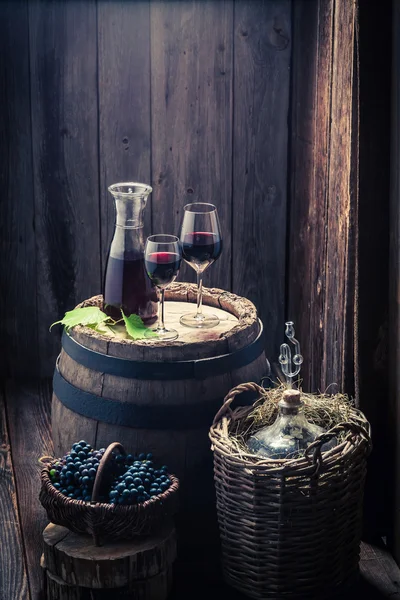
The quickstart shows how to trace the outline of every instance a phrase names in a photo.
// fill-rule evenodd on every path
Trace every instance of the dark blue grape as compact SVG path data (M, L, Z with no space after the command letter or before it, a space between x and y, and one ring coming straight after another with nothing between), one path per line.
M143 503L144 501L144 497L142 496L138 496L137 500L139 504L140 503Z
M82 461L86 459L86 453L82 451L81 450L78 454L79 457Z
M153 457L152 453L148 453L146 457L147 460L152 460L153 458Z
M137 485L141 485L142 481L141 478L137 477L135 478L134 479L134 484Z
M89 471L89 476L90 476L94 477L96 474L96 469L94 468L90 468Z
M112 490L109 495L111 499L112 498L118 497L118 491L114 490Z
M139 485L137 488L138 492L141 493L145 491L145 489L143 485Z
M132 476L129 475L125 477L125 483L126 485L130 485L134 483L134 480Z
M124 491L122 493L122 497L125 498L129 498L130 494L130 491L128 489L124 489Z
M84 497L84 501L86 502L90 502L91 500L91 495L87 495Z
M125 484L121 483L119 483L116 487L117 491L121 493L125 490Z
M61 485L60 487L60 483L55 483L53 484L56 489L60 489Z
M82 479L82 483L85 485L87 485L89 482L90 481L88 476L83 476Z

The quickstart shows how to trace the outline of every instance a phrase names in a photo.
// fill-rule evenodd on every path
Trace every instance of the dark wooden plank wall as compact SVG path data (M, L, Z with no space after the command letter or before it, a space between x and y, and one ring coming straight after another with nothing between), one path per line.
M21 372L39 372L37 305L36 269L35 212L34 204L31 136L29 43L28 14L27 2L10 2L0 2L0 190L0 245L0 374L17 369Z
M268 2L261 1L237 3L235 9L234 48L234 125L233 172L232 282L234 291L247 297L256 304L266 329L267 345L267 356L276 362L284 331L285 297L287 189L288 133L291 45L291 2L281 0Z
M83 298L98 293L100 285L100 252L98 144L97 47L96 38L97 32L96 5L94 1L83 2L28 2L29 16L32 140L32 150L34 171L35 231L37 266L37 320L39 335L40 374L49 375L59 348L59 335L55 332L50 336L48 326ZM18 356L14 356L12 366L18 370ZM38 350L32 346L32 354Z
M1 101L8 117L0 142L10 166L3 176L2 228L5 251L1 255L1 342L6 351L0 367L2 375L51 375L59 348L59 332L48 333L48 326L81 300L100 291L106 253L113 229L114 209L106 186L118 180L134 179L152 183L155 188L146 211L146 232L178 232L184 203L200 200L217 204L224 234L224 251L220 259L205 275L205 285L219 286L251 298L257 304L267 330L267 353L276 356L283 328L285 299L288 121L291 45L291 0L245 2L241 0L178 2L139 2L19 0L0 4L6 18L1 21L2 65ZM180 277L194 280L194 271L185 266Z
M357 100L358 66L355 53L356 17L356 3L337 0L322 0L315 5L307 0L294 1L294 28L293 80L291 146L291 185L288 286L288 315L298 324L297 332L303 344L302 350L306 360L303 375L304 388L312 391L323 390L335 383L334 389L353 391L357 369L355 353L357 329L356 275L355 271L358 192L358 104Z

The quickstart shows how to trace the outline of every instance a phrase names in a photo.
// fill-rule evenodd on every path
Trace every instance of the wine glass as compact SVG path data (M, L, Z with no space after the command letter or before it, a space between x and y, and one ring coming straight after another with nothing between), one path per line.
M222 240L217 210L213 204L196 202L198 203L187 204L184 208L184 215L181 228L180 238L182 246L182 258L196 271L198 288L197 299L197 312L184 314L180 319L181 324L191 327L202 328L209 328L218 325L219 319L216 315L202 313L202 279L204 271L219 257L222 251Z
M145 266L147 274L160 293L159 317L157 327L147 334L147 337L154 337L154 333L160 341L171 341L178 338L178 332L174 329L167 330L164 323L164 297L166 287L175 280L178 274L181 262L181 249L178 237L171 235L158 234L147 237L144 256Z

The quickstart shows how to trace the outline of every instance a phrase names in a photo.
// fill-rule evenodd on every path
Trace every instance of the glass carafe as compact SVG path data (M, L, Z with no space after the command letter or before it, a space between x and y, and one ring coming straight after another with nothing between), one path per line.
M112 185L108 188L114 198L116 213L115 231L110 247L105 271L103 295L105 312L115 320L121 319L121 308L127 316L135 314L140 316L146 325L154 323L157 317L157 295L155 287L147 276L144 263L144 248L143 215L148 196L153 191L150 186L138 183L120 183Z

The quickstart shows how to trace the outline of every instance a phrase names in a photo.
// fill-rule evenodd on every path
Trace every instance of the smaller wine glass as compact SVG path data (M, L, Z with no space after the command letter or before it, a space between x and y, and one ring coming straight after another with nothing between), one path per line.
M174 329L166 329L164 321L164 302L165 290L169 284L175 280L178 274L181 262L181 245L178 237L172 235L156 234L147 238L144 256L146 272L148 276L160 293L159 314L157 328L150 330L146 337L158 338L161 341L171 341L178 338L178 332Z

